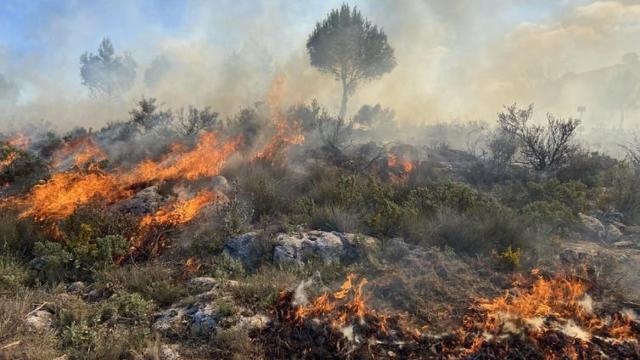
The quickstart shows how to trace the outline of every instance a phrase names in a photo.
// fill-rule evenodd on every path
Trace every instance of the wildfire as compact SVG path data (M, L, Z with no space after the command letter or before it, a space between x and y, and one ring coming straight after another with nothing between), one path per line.
M21 218L32 217L37 221L54 220L61 220L71 215L78 206L84 205L96 199L101 199L110 202L120 199L131 194L120 189L116 179L112 176L100 173L67 172L55 174L50 180L43 184L35 186L27 197L26 202L30 206L20 214Z
M216 200L217 194L213 192L205 191L199 193L191 199L175 202L164 207L153 214L147 215L141 220L140 225L142 227L146 227L152 225L180 225L188 222L198 215L200 209Z
M7 141L8 144L13 147L22 150L27 150L31 141L30 138L23 134L19 133Z
M302 133L298 122L290 123L280 110L281 99L285 97L285 82L284 77L280 76L276 79L267 97L267 102L269 107L271 119L274 119L275 133L267 144L258 152L254 155L253 159L272 160L285 152L289 146L302 143L305 139Z
M12 151L7 154L3 160L0 160L0 172L4 171L4 170L12 164L19 156L18 152Z
M535 279L528 287L516 282L514 290L508 291L503 295L491 300L483 299L478 301L478 312L467 317L463 329L459 330L460 342L469 344L463 353L475 353L484 345L496 339L512 334L525 334L531 342L538 345L548 358L554 358L554 350L542 345L548 341L549 334L560 333L572 340L562 344L564 353L583 354L589 351L589 346L595 337L611 343L619 343L632 342L637 344L638 330L632 327L632 317L628 314L615 313L612 315L600 316L591 309L591 299L587 293L589 286L581 280L562 277L545 279L535 269L533 273Z
M202 208L214 202L218 199L217 193L206 191L199 193L191 199L185 200L177 201L165 206L153 214L147 215L143 217L139 224L139 233L132 238L130 252L134 253L140 250L144 250L153 253L157 253L164 248L165 237L164 234L166 230L179 225L187 223L194 219L200 212Z
M156 180L168 180L177 179L196 180L202 177L209 177L218 175L220 171L229 157L234 154L242 139L238 137L221 143L218 138L218 134L213 131L202 134L196 147L192 150L187 151L182 147L174 146L169 154L157 162L148 160L141 163L127 176L128 182L134 183L139 182L146 182Z
M96 144L92 138L88 136L86 136L64 144L64 146L56 151L53 155L53 168L60 169L69 163L77 167L81 167L90 162L96 162L106 160L107 156L100 146Z
M387 157L387 161L386 165L390 172L389 175L393 182L399 182L406 179L409 175L414 169L414 163L403 156L398 157L397 155L393 154L389 154Z

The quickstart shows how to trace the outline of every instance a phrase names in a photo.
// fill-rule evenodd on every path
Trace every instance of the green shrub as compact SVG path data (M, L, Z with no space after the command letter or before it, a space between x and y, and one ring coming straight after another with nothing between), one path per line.
M33 251L36 258L32 261L32 265L36 271L39 279L48 283L55 283L67 280L70 276L70 270L72 269L73 261L73 255L64 248L62 244L55 242L46 241L36 243Z
M330 206L326 205L315 209L312 214L309 222L309 226L314 229L325 231L333 231L353 233L357 233L361 231L362 225L359 215L354 212L335 206Z
M19 287L24 286L29 278L29 270L26 265L13 257L6 255L2 255L0 258L0 294L13 292L17 290Z
M506 270L513 271L519 269L521 261L522 253L521 249L517 248L514 250L510 245L505 250L496 254L496 258L498 263L498 266Z
M124 293L120 294L117 294L111 297L101 310L101 320L116 319L121 319L136 323L140 322L148 318L155 306L152 301L147 300L137 293Z
M564 233L572 229L577 225L578 219L577 213L575 213L568 207L559 201L536 201L529 204L522 209L522 213L527 222L530 227L539 232Z

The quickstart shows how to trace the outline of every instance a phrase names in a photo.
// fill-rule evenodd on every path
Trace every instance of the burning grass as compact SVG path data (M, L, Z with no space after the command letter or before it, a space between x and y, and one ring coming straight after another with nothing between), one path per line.
M477 300L459 328L438 336L419 329L403 314L392 312L378 312L368 307L363 290L368 281L364 278L356 282L356 276L351 273L337 291L323 293L311 302L306 301L302 284L294 291L281 291L274 311L278 322L267 334L280 337L280 349L272 349L274 357L284 348L298 352L308 358L316 358L328 353L341 358L371 358L399 356L405 358L489 358L500 357L511 358L570 359L602 357L633 358L640 355L640 325L631 311L598 312L593 309L592 301L587 293L589 286L585 281L567 277L543 278L537 271L528 277L520 277L504 295L495 298Z

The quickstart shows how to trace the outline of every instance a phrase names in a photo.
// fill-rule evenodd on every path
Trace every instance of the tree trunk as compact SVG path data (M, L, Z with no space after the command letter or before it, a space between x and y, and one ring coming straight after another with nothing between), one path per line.
M340 109L339 118L344 119L346 115L347 110L348 94L348 87L347 83L346 78L342 78L342 88L343 88L341 105Z

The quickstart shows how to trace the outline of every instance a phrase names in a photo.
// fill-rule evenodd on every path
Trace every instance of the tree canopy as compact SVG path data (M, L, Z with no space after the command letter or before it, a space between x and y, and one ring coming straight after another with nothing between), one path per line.
M109 38L104 38L100 44L97 54L89 53L85 53L80 57L82 84L88 87L93 94L103 94L110 98L114 95L126 91L132 87L136 74L136 64L132 57L126 53L119 56L115 55L115 50Z
M336 80L342 81L343 93L340 116L345 117L348 97L354 92L359 82L377 78L390 71L395 67L396 63L393 49L388 43L386 34L364 17L356 7L352 9L344 3L341 8L332 10L324 21L317 23L306 44L310 58L311 65L317 68L322 72L332 74Z

